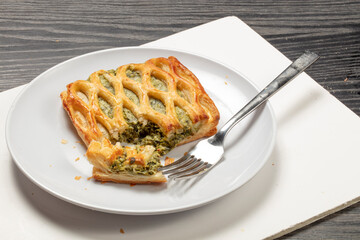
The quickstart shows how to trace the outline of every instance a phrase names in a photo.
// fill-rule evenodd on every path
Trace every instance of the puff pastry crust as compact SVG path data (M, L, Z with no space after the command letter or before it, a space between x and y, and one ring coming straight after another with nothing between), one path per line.
M157 153L159 146L154 143L164 142L165 150L160 155L164 154L173 147L215 134L219 118L219 113L215 105L203 88L196 76L173 56L166 58L154 58L139 64L129 64L121 66L115 70L106 71L102 70L92 73L88 80L79 80L67 85L67 90L60 94L63 105L79 135L88 147L87 154L88 160L94 165L93 174L94 178L100 181L111 181L125 183L144 183L165 182L166 178L159 172L148 175L139 174L132 172L122 171L118 172L114 171L114 164L118 158L126 153L131 152L130 148L124 148L118 143L125 141L140 145L155 145L151 151ZM143 166L146 166L148 160L152 158L151 154L141 154ZM150 134L156 130L157 138L151 138L145 134ZM141 151L150 152L149 147L145 146ZM136 162L131 164L142 165Z

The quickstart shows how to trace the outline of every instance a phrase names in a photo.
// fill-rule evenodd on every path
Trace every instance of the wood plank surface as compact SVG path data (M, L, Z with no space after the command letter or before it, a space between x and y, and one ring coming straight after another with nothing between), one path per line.
M135 46L167 36L172 34L222 17L234 15L241 19L293 61L303 50L308 49L318 53L322 58L307 73L321 85L360 117L360 1L328 1L324 0L308 1L292 1L288 0L272 1L259 0L251 1L228 1L224 0L212 1L191 1L187 0L177 1L156 0L150 1L143 0L133 1L79 1L1 0L0 8L0 92L27 83L44 71L58 63L78 55L102 49L125 46ZM355 205L283 237L280 239L360 239L360 203Z

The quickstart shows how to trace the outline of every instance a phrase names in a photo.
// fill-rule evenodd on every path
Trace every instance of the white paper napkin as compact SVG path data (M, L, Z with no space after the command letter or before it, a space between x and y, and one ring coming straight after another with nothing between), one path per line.
M53 197L30 182L15 166L6 147L5 138L5 120L9 106L22 87L16 88L0 94L0 157L2 164L0 171L0 207L1 211L0 222L3 239L158 239L261 239L273 236L278 236L307 224L315 220L360 200L359 175L360 163L357 148L360 144L360 119L306 74L302 74L270 100L275 112L278 126L278 131L275 148L269 160L260 172L250 181L238 190L211 204L197 209L180 213L156 216L125 216L96 212L72 205ZM181 49L204 55L235 68L262 88L285 68L291 62L249 27L236 17L227 17L159 40L145 45ZM126 232L121 234L120 228Z

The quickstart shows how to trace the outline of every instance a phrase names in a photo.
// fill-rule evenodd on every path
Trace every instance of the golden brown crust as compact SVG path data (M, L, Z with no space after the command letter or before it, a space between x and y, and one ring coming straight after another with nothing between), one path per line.
M120 144L112 145L108 139L104 138L101 142L95 140L90 143L86 153L86 156L89 161L94 167L95 168L100 169L104 172L110 171L109 170L111 165L113 164L117 157L122 155L123 153L123 149Z
M124 173L120 174L108 172L104 172L94 167L93 170L93 178L99 181L104 182L126 183L129 184L148 184L159 183L163 183L167 181L163 174L160 173L160 172L154 175L146 176L148 175L140 175L130 174Z
M167 180L161 173L151 176L128 174L116 174L109 171L109 165L124 150L119 146L113 146L108 139L118 139L120 134L127 129L128 125L123 114L123 108L129 109L139 121L143 123L150 121L158 125L164 134L169 137L178 132L182 131L183 127L178 119L175 110L176 106L182 108L188 115L192 122L193 126L197 126L198 130L191 136L181 141L179 145L215 134L219 118L219 113L216 107L194 74L183 65L174 57L164 58L160 57L151 59L141 64L127 64L118 68L115 75L102 69L90 75L88 81L79 80L66 86L67 90L60 94L64 108L67 112L80 137L88 147L87 156L89 160L94 166L94 178L101 181L108 181L132 183L162 182ZM150 105L150 97L161 101L165 106L166 110L165 114L154 110ZM151 82L151 76L155 76L166 84L166 91L160 90L153 86ZM104 113L101 109L99 102L100 97L112 107L112 117ZM141 76L141 83L128 77L127 72L128 68L139 72ZM138 105L125 95L124 88L130 90L135 93L139 101ZM105 80L109 83L107 87L101 82Z
M179 145L196 140L201 138L210 136L216 133L216 129L220 116L217 108L202 86L197 77L174 57L170 56L168 59L164 58L157 58L151 59L146 62L148 64L152 64L155 68L160 69L171 76L174 82L175 87L173 96L168 96L169 98L174 97L169 101L182 108L186 111L194 124L200 124L200 128L194 135L189 138L184 140L177 145ZM177 89L186 91L186 99L180 96L176 93ZM180 125L175 116L176 126Z
M103 70L98 71L90 75L89 81L79 80L67 86L67 91L61 93L63 104L79 134L87 145L93 140L98 140L102 138L104 134L96 123L100 123L107 130L110 135L115 135L125 130L127 125L122 112L123 107L127 108L141 121L151 121L160 126L163 132L168 136L182 128L176 116L175 110L175 106L179 106L187 112L194 125L200 125L199 131L191 137L192 141L204 137L214 133L219 120L219 113L215 105L203 88L196 76L192 73L174 57L160 58L151 59L143 64L130 64L119 67L116 72L116 77ZM152 74L161 75L162 80L167 84L168 91L164 92L153 87L149 80ZM105 115L101 110L98 102L99 96L111 104L114 108L114 116L112 119ZM166 108L166 114L159 113L150 107L149 100L150 96L162 101ZM126 75L126 70L130 67L141 72L142 76L142 84L130 79ZM135 93L139 99L140 102L139 107L127 97L124 92L124 88L129 89ZM99 76L105 76L114 88L115 94L113 94L100 83ZM183 90L187 98L180 97L176 90ZM78 96L79 92L86 96L88 103ZM189 140L184 140L181 144ZM86 119L85 123L82 119Z

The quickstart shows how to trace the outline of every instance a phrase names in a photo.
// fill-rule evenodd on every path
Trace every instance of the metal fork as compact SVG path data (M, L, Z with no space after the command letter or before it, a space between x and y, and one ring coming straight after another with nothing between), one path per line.
M319 57L318 55L309 51L304 51L306 52L302 55L289 66L247 104L237 113L213 136L201 141L187 153L182 157L173 163L158 169L160 171L164 174L169 174L168 178L177 180L182 179L187 179L202 175L203 174L214 167L221 159L223 157L224 151L223 143L226 136L231 129L239 122L277 92L281 88L301 73L316 61Z

